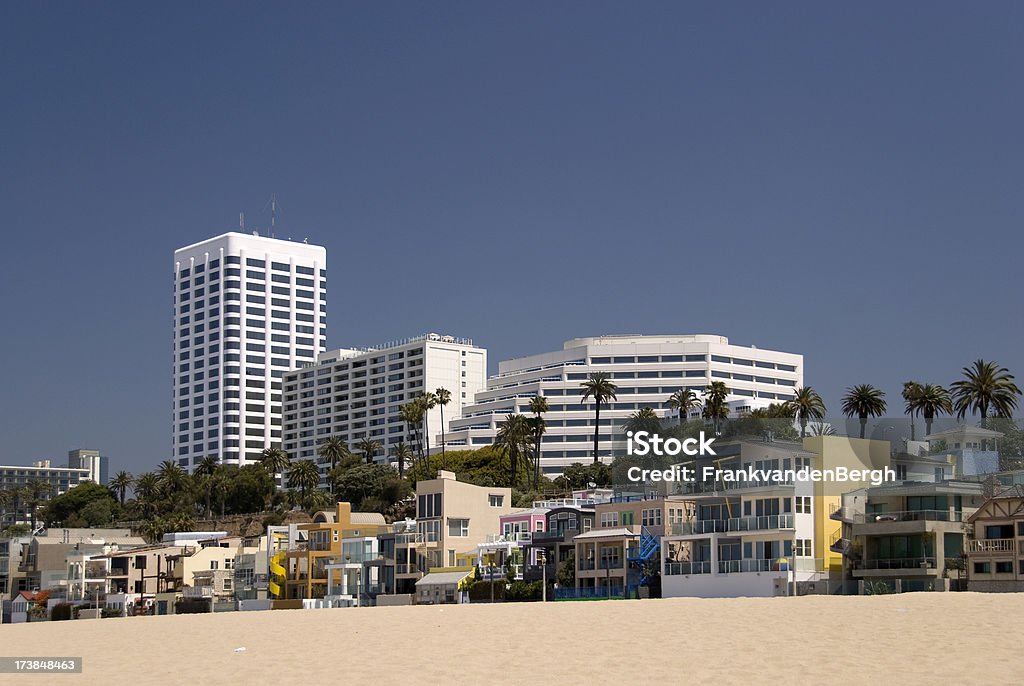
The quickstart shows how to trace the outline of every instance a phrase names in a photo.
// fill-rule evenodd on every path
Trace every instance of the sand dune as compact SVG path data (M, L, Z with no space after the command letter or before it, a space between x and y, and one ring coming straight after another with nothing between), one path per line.
M1024 594L920 593L895 596L746 599L689 599L512 604L258 612L78 621L0 626L0 655L83 655L84 675L32 676L31 683L174 684L353 683L378 684L461 683L469 684L576 683L699 683L848 684L890 680L902 684L977 684L1015 681L1021 664L1020 638L1024 633ZM0 683L22 683L27 678L0 675Z

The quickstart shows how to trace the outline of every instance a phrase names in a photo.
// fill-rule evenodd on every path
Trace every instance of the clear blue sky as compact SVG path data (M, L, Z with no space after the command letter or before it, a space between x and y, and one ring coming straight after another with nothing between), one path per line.
M558 348L566 338L603 333L705 332L806 355L806 378L834 408L845 386L862 382L882 386L894 402L904 379L948 383L975 357L994 359L1023 375L1021 310L1024 8L1018 3L393 3L21 3L6 3L0 34L0 201L4 239L0 259L0 308L4 322L0 404L0 462L64 456L73 446L100 447L118 468L141 472L169 455L171 254L175 248L234 228L243 210L251 227L269 225L268 196L280 199L279 234L326 245L329 257L329 343L365 345L431 330L473 337L496 360Z

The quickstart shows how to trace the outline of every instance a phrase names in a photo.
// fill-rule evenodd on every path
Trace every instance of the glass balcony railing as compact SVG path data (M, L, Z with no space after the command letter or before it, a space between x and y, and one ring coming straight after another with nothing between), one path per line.
M693 522L678 522L670 525L671 535L683 535L727 532L756 531L778 529L793 529L793 514L782 514L780 515L737 517L739 518L698 520Z
M711 561L705 561L703 562L677 562L665 563L665 575L680 575L711 574Z
M855 523L862 524L867 523L890 522L927 521L952 522L963 522L963 512L947 510L909 510L905 511L859 513L848 514L848 518Z
M853 565L854 569L873 570L900 570L936 568L936 557L911 557L909 558L891 558L855 561Z

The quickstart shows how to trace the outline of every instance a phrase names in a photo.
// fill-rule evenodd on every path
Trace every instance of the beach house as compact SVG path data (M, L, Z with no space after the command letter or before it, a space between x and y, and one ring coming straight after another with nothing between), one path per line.
M987 499L967 520L970 537L967 542L967 556L968 590L991 592L1024 592L1024 488L1015 487Z

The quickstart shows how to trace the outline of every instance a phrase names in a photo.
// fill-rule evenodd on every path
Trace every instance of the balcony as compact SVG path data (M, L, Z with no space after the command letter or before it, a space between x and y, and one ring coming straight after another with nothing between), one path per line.
M577 529L557 529L555 530L534 532L531 537L531 542L535 544L563 542L572 538L582 532Z
M693 522L674 523L670 526L672 535L684 535L750 531L758 531L793 528L793 514L783 514L779 515L740 517L736 518L700 520Z
M856 561L852 564L854 572L866 571L870 572L879 571L921 571L935 573L936 567L936 557L923 557L897 558L888 558Z
M532 540L532 536L531 532L521 532L512 532L508 534L496 535L490 534L487 536L486 543L490 544L495 543L508 543L529 542Z
M923 521L962 522L962 512L943 510L914 510L910 511L876 512L872 513L852 513L848 520L858 524L864 524L884 522L912 522Z
M675 489L676 494L691 495L709 494L713 495L728 492L756 489L793 487L795 482L791 479L769 480L749 480L708 482L700 481L685 482Z
M711 561L705 561L703 562L673 562L665 564L665 575L680 575L711 574Z
M993 539L971 540L967 540L967 553L972 554L1014 553L1017 549L1017 544L1016 539L1010 538L1004 538L1002 539ZM1021 541L1020 549L1024 551L1024 541Z

